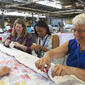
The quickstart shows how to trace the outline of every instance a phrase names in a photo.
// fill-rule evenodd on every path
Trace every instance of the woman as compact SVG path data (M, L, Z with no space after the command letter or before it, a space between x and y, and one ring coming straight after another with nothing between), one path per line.
M51 33L50 33L48 25L43 21L38 21L35 26L35 33L37 37L36 41L36 45L32 45L31 48L31 49L35 51L38 57L41 58L44 54L44 52L46 52L51 49L54 48L58 47L59 45L59 39L57 35L53 36L51 36Z
M30 48L32 44L32 37L27 33L27 29L25 24L23 20L21 19L17 19L16 21L15 19L14 25L14 29L12 33L7 39L4 44L6 46L12 46L12 48L14 44L14 47L26 52L31 53L31 49Z
M61 46L50 51L46 52L46 53L43 58L42 58L35 63L36 67L42 71L44 70L45 63L47 66L46 70L47 72L50 66L51 60L59 57L62 57L68 54L68 57L66 62L67 66L58 64L56 65L55 66L52 70L52 75L53 77L56 76L70 75L74 75L81 79L81 80L85 81L85 14L82 14L78 15L74 18L72 22L73 24L73 28L75 39L70 40L65 43Z

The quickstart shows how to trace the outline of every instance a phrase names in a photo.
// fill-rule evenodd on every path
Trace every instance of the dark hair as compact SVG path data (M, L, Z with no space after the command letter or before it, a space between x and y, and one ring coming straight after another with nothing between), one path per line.
M38 34L36 30L36 26L40 27L44 27L44 29L46 29L48 35L51 35L49 28L45 21L40 20L37 22L36 23L34 27L35 33L37 37L38 35Z

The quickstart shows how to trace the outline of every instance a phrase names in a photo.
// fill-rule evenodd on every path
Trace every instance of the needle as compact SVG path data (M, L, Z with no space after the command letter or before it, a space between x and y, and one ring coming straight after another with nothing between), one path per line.
M47 76L47 78L53 82L54 83L55 83L50 77L48 74L48 73L47 69L46 71L47 65L46 63L44 67L44 72Z

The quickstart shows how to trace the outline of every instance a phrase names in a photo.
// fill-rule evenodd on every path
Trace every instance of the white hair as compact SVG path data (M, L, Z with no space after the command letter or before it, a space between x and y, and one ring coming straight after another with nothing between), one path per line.
M74 17L72 21L72 24L75 25L85 25L85 13L81 13L83 14L80 14Z

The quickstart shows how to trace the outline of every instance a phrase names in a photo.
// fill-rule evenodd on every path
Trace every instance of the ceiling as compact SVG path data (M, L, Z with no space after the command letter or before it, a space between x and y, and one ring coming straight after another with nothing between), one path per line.
M85 10L85 4L84 0L0 0L0 9L3 10L7 10L8 12L11 11L11 12L14 11L21 11L19 12L23 11L26 12L30 12L39 14L39 13L43 15L46 14L44 15L50 16L65 17L72 17L76 15L84 12ZM40 1L42 1L48 3L46 4L51 3L50 5L52 5L51 1L52 2L56 4L53 5L57 6L58 5L62 5L62 8L58 8L50 6L43 4L37 3Z

